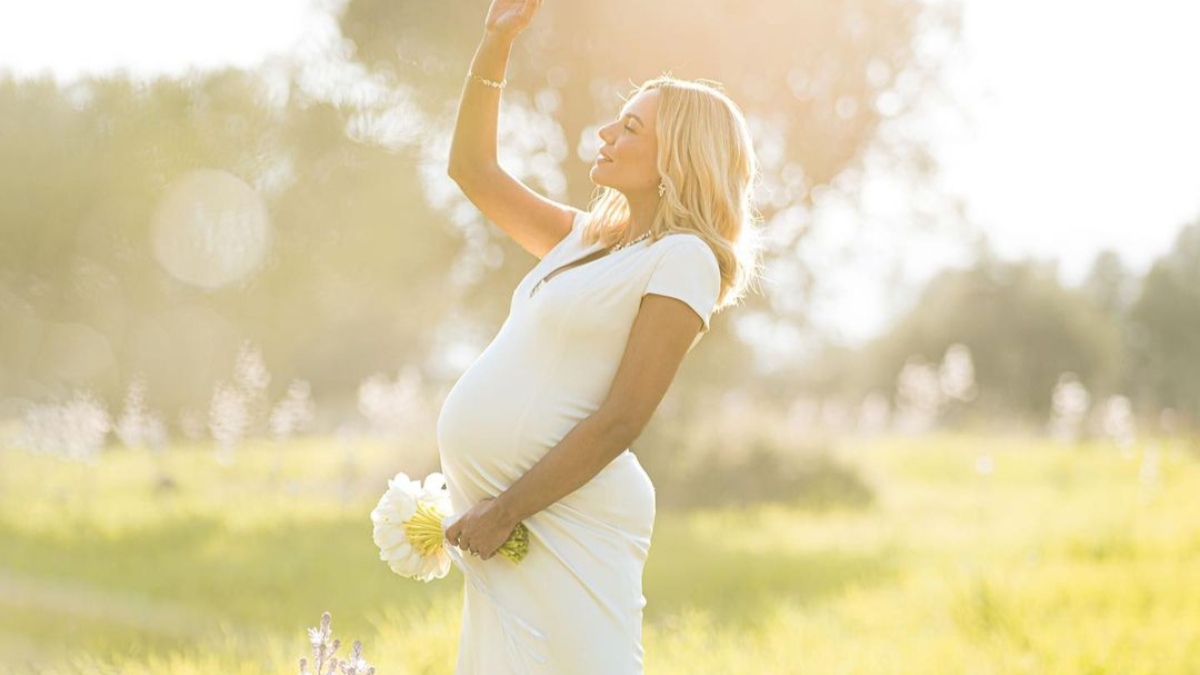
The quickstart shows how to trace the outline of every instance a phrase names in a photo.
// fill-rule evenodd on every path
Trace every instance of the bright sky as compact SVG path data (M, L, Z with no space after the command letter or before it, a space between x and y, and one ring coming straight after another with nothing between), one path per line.
M941 165L941 189L963 199L968 218L985 232L1002 257L1055 258L1063 283L1079 283L1099 250L1114 248L1137 274L1145 271L1156 257L1168 251L1183 224L1200 218L1200 88L1196 87L1200 45L1194 34L1200 23L1200 3L1159 0L1088 2L1081 0L965 0L963 35L965 55L952 61L948 83L971 119L961 124L935 107L923 123ZM868 184L866 191L879 197L863 214L829 206L811 244L811 262L826 292L817 299L814 321L846 342L856 343L875 334L910 301L920 284L942 266L964 262L967 249L947 236L914 234L902 204L913 191L886 178ZM953 232L954 215L945 215L940 231ZM892 260L899 263L898 273L890 278L885 271ZM858 259L842 257L849 249Z
M48 70L59 80L69 80L84 72L99 73L124 68L136 74L181 73L191 66L201 69L227 65L253 67L267 54L288 50L303 33L315 10L313 0L105 0L93 3L85 0L38 0L31 2L0 2L0 68L26 75Z
M944 168L943 187L964 198L969 216L989 233L995 246L1006 256L1030 254L1061 259L1064 282L1077 282L1098 250L1115 247L1139 273L1168 248L1182 224L1200 216L1200 90L1194 86L1200 46L1193 33L1200 24L1200 4L1173 0L1124 0L1100 3L1077 0L966 0L965 35L967 53L951 76L957 99L965 103L974 119L970 128L930 121L937 154ZM28 76L47 69L64 81L85 72L105 72L121 66L136 74L173 73L228 64L251 68L269 54L290 50L313 28L321 8L337 0L175 0L107 0L103 2L42 0L0 3L0 68ZM876 224L834 229L825 245L860 250L864 257L902 252L903 284L863 275L861 265L840 265L852 274L830 272L822 322L853 343L879 330L899 306L896 288L918 284L937 267L962 257L953 244L933 237L908 236L894 247L870 228L888 225L882 215Z
M1003 253L1029 253L1060 258L1067 282L1081 278L1097 249L1115 247L1139 270L1168 248L1182 224L1200 217L1200 89L1196 86L1200 61L1200 3L1169 0L1098 2L1055 0L969 0L964 34L977 75L992 90L976 109L978 129L958 145L947 143L940 154L952 187L969 196L972 213L994 236Z

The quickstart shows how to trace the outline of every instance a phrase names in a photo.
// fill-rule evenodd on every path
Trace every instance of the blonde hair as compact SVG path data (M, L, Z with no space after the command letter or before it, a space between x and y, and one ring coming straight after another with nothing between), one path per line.
M759 276L759 233L754 225L760 218L753 204L753 191L759 174L751 136L743 113L715 82L702 80L688 81L665 75L644 82L632 92L631 97L650 89L658 90L659 100L656 121L658 143L657 166L666 189L649 231L653 242L671 233L692 233L703 239L715 254L723 277L715 310L736 304ZM586 242L612 245L624 238L629 224L629 205L624 195L616 189L599 187L589 208L590 221L581 233Z

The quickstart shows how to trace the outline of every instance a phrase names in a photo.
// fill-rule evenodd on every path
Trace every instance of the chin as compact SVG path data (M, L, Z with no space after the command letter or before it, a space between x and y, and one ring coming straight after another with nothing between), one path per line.
M597 167L593 166L589 173L589 177L592 182L596 185L600 187L613 187L601 179L597 179Z

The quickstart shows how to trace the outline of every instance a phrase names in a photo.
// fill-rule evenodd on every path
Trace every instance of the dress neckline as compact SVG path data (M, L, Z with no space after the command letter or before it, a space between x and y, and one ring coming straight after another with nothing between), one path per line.
M617 251L609 250L604 254L591 258L604 248L595 248L598 244L603 245L599 242L592 245L591 249L584 255L557 267L540 279L531 289L528 297L532 298L550 279L559 274L578 267L582 267L611 256L622 251L635 250L638 244L626 246Z

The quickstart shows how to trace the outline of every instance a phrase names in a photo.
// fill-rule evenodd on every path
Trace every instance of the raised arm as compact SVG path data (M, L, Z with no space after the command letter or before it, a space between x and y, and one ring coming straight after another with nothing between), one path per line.
M509 174L499 165L497 157L497 136L499 104L503 89L496 85L504 82L511 48L516 37L530 22L543 0L493 0L487 16L484 35L472 61L471 72L464 85L449 157L448 174L459 186L470 201L488 218L522 247L540 259L570 231L575 212L569 207L539 195Z

